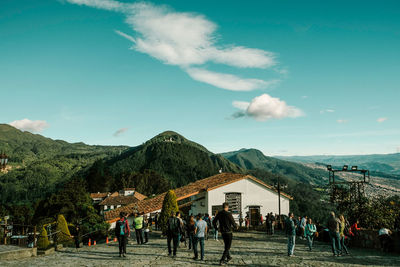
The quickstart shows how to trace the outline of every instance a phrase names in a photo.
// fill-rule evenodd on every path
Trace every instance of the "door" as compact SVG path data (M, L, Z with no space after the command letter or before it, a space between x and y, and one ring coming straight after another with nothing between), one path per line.
M251 226L255 226L259 225L260 219L260 207L251 207L249 208L250 214L250 222Z

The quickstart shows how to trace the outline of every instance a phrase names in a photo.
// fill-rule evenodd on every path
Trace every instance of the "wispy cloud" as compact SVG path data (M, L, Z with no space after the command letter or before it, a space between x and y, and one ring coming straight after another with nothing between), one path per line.
M216 87L234 91L251 91L258 88L266 88L276 84L280 81L278 80L265 81L258 79L244 79L234 75L214 72L199 68L188 68L186 70L189 75L192 79L210 84Z
M321 110L320 113L321 114L328 113L332 113L336 111L333 109L323 109L325 110Z
M115 132L114 132L113 136L116 137L117 137L124 133L129 129L127 128L121 128L119 129Z
M342 123L340 124L346 123L349 121L345 119L339 119L338 118L337 123Z
M204 64L211 62L241 68L268 68L277 65L275 54L265 50L234 45L221 45L217 43L217 25L201 14L186 12L177 12L166 6L158 6L148 3L126 3L110 0L67 0L68 2L123 13L126 17L125 21L134 32L135 36L119 31L115 32L132 42L132 49L149 55L165 64L178 66L185 71L194 79L223 89L239 91L248 91L266 87L274 81L266 81L258 79L246 79L230 74L217 73L204 68ZM232 86L236 82L240 84L236 86Z
M283 101L278 98L274 98L267 94L263 94L254 98L251 102L239 101L233 101L232 105L240 110L232 115L233 118L237 118L246 116L251 117L259 121L265 121L273 119L280 119L288 117L293 118L299 117L305 115L303 111L293 106L287 105L285 101Z
M381 123L389 119L385 117L380 117L382 118L378 118L377 121L379 123Z
M11 122L8 124L20 130L35 133L39 133L43 131L45 129L49 127L49 125L46 121L40 120L33 121L26 118L21 120L16 120L12 122Z

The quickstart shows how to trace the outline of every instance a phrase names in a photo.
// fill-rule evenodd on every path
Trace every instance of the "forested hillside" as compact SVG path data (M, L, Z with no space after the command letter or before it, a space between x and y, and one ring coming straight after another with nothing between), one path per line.
M11 126L4 124L0 124L0 152L5 152L9 158L9 163L13 168L7 173L0 173L0 201L5 204L20 203L31 203L39 199L44 198L57 190L61 184L68 180L74 175L80 171L90 166L97 160L116 155L128 148L121 146L92 146L81 143L72 144L64 141L50 139L39 135L21 131Z
M245 171L222 156L212 153L202 146L193 142L174 132L167 131L153 138L141 145L130 149L120 155L108 160L100 161L96 162L89 171L88 180L90 190L95 191L114 190L118 184L123 184L127 186L136 186L144 172L151 170L158 180L168 184L172 187L180 187L196 180L211 176L218 173L220 171L237 173ZM136 183L133 178L129 180L128 176L137 176Z
M328 174L326 171L319 169L315 169L307 167L301 164L278 159L271 157L266 156L260 151L256 149L240 149L242 150L220 154L232 162L245 169L252 170L257 169L266 170L272 173L286 176L295 180L309 184L318 185L325 185L327 182Z

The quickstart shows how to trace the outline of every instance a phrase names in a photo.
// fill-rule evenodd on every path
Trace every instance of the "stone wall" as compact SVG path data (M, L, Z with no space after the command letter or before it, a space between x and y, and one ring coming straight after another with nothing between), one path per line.
M362 230L358 232L356 236L351 239L350 242L351 246L366 248L375 249L380 249L381 247L380 241L378 237L378 231L376 230ZM400 232L396 231L398 232L394 232L391 236L393 240L393 248L394 252L396 252L400 253Z

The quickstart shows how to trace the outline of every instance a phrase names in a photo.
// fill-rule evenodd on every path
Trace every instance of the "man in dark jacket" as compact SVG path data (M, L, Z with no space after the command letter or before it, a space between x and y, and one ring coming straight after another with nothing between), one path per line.
M125 211L120 213L120 218L116 223L115 231L115 235L118 239L119 247L119 256L122 257L126 257L126 248L127 240L130 235L130 230L128 220L126 219L126 215Z
M288 251L288 255L289 257L293 257L294 255L295 241L296 235L296 225L294 220L294 216L292 212L291 212L285 222L285 228L286 234L288 238L288 246L287 244Z
M171 240L173 243L173 257L176 257L177 250L178 244L179 246L180 234L183 233L183 224L181 219L180 218L180 213L179 211L175 213L171 211L171 216L168 220L167 225L167 239L168 251L168 255L171 256Z
M341 247L340 242L339 226L340 222L335 216L335 214L332 210L328 223L329 235L331 240L331 244L332 248L333 256L340 256Z
M233 235L232 232L233 228L237 228L237 225L232 215L228 210L229 210L229 204L225 202L224 204L223 202L223 210L219 212L216 216L213 221L213 225L217 230L217 225L219 222L219 230L221 233L224 243L224 251L222 257L220 261L220 265L223 265L229 262L232 258L230 255L230 250L232 242Z

